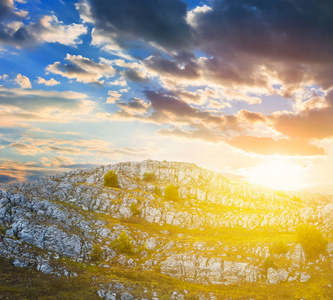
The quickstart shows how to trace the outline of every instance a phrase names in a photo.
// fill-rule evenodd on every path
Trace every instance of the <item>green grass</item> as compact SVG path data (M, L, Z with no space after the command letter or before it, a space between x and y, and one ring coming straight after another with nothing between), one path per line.
M117 282L121 282L126 286L131 286L133 290L131 292L135 297L139 297L145 288L151 291L156 291L160 300L169 300L172 291L176 291L184 293L184 288L189 292L185 299L196 299L199 294L207 295L212 292L216 295L217 299L226 299L243 300L251 298L258 300L279 300L283 299L290 300L299 299L303 298L309 300L331 300L333 297L333 290L327 286L332 280L332 273L328 266L325 273L312 278L307 283L294 283L286 282L276 285L269 285L261 283L223 286L225 285L211 285L193 284L181 281L159 273L154 271L143 271L139 269L134 269L128 270L118 267L107 269L89 265L84 268L82 264L74 263L72 267L78 274L78 277L56 277L52 275L46 275L36 271L29 270L25 268L16 268L9 264L8 260L0 259L0 296L4 299L100 299L97 295L97 290L100 289L100 285ZM150 298L149 293L146 297Z

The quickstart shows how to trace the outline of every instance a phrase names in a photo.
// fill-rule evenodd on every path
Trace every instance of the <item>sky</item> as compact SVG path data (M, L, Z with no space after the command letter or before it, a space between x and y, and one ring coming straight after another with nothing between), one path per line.
M234 177L250 181L270 169L271 175L278 172L278 165L283 167L290 183L294 177L301 177L302 188L333 194L333 2L329 0L224 0L191 1L179 0L92 0L73 1L54 0L0 0L0 184L34 179L61 172L124 161L140 161L146 159L193 162L203 167Z

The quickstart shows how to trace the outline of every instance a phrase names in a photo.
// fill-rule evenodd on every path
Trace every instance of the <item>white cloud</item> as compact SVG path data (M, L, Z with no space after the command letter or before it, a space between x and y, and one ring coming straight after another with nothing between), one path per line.
M117 36L116 34L106 33L103 32L103 30L99 30L95 28L93 28L92 33L91 32L92 38L91 45L98 47L99 47L104 51L109 53L115 56L118 56L123 58L127 60L133 60L133 57L123 52L123 50L119 45L116 40Z
M99 62L99 63L95 62L91 59L84 57L80 55L73 55L67 54L65 59L69 64L61 64L59 61L52 64L47 67L46 70L48 72L54 73L70 79L75 79L80 82L86 83L90 83L103 84L105 80L99 80L103 77L108 78L113 76L116 72L114 68L110 65Z
M186 18L187 23L193 27L198 27L196 19L197 15L206 13L207 12L212 10L212 8L206 5L202 5L204 6L198 6L192 10L188 11Z
M31 83L28 77L24 76L25 75L18 74L15 79L15 82L22 88L32 88Z
M29 25L29 29L32 35L38 40L47 42L52 43L59 43L65 45L74 46L83 42L79 39L79 35L80 36L87 33L87 29L84 25L75 23L68 25L63 25L61 21L58 20L56 16L43 16L38 22L33 24Z
M7 88L0 85L0 117L2 125L11 126L17 121L34 122L58 122L62 123L71 122L74 120L83 119L87 121L89 118L89 114L92 113L96 105L95 102L87 99L87 95L80 93L69 91L62 92L15 88Z
M75 6L78 11L79 11L80 17L84 24L85 23L94 23L94 21L92 17L90 4L85 0L82 0L77 3L75 3Z
M108 92L109 98L108 96L106 104L107 103L112 104L116 102L114 101L120 100L121 94L119 92L115 91L110 91Z
M41 77L36 77L39 79L35 81L39 84L43 84L47 86L52 86L60 84L61 83L57 81L53 78L52 78L49 80L45 80L45 79Z

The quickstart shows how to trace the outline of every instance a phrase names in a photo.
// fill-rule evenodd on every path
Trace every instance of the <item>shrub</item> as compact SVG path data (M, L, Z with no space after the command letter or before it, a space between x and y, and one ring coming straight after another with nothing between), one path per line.
M278 242L273 244L270 248L270 250L272 254L276 254L280 255L281 254L285 254L287 253L289 249L287 244L285 243L287 242L280 241Z
M269 257L268 256L262 264L261 267L264 271L266 274L268 270L270 268L277 269L277 267L273 259L274 258Z
M155 186L154 192L156 196L161 197L159 196L163 196L162 195L161 189L157 186Z
M187 200L193 200L191 199L197 200L197 195L187 194Z
M103 250L102 250L100 245L98 244L94 244L92 247L92 251L90 255L91 262L92 261L100 261L102 258L103 254Z
M146 182L154 182L156 179L156 175L153 173L145 172L143 175L143 180Z
M104 186L118 188L119 186L116 172L113 170L109 170L104 176Z
M296 228L296 233L298 241L301 243L305 253L308 258L312 259L317 258L320 254L324 254L326 252L328 241L322 234L322 233L319 229L312 225L301 225Z
M133 215L136 216L140 214L141 213L141 209L139 209L139 208L136 204L132 202L130 206L130 209Z
M124 232L126 231L122 231L122 232L117 239L113 241L112 246L114 249L122 253L126 253L129 254L133 253L133 244L132 239Z
M165 189L165 198L169 200L173 200L175 201L179 200L179 196L178 187L177 187L173 185L168 185Z
M285 192L281 190L278 190L274 193L278 196L287 198L288 197L286 193Z

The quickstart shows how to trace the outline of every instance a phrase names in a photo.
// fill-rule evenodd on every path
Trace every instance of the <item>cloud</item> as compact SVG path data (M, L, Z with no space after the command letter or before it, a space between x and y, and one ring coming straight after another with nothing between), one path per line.
M79 11L80 17L84 24L85 23L94 23L94 21L91 14L91 8L89 3L85 0L81 0L77 3L75 3L75 6L78 11Z
M327 155L326 154L323 148L312 145L305 141L299 140L292 140L284 139L274 140L273 138L267 137L241 136L237 136L225 141L230 145L239 149L243 150L247 152L259 154L264 155L274 155L278 154L281 155L296 156L294 155L302 156Z
M29 78L23 75L19 74L18 74L15 79L15 82L22 88L32 88L31 82L30 82Z
M79 37L82 35L87 33L87 29L84 25L80 24L76 24L64 25L54 16L44 16L36 23L28 25L28 31L34 36L36 40L43 42L54 43L58 43L69 46L75 46L82 43L82 41Z
M36 77L38 78L36 82L39 84L43 84L47 86L52 86L60 84L60 82L55 80L54 78L48 79L50 80L45 80L45 79L41 77Z
M14 148L22 155L35 155L39 152L42 152L42 150L35 146L27 144L21 143L12 143L8 146Z
M276 113L269 117L273 123L272 127L277 131L291 138L312 139L321 139L333 137L333 91L330 91L325 98L325 100L314 97L304 103L304 109L295 114L287 113Z
M197 126L199 123L209 129L219 130L221 135L228 135L232 132L238 132L243 130L236 116L228 115L223 115L219 113L213 113L209 111L204 111L189 104L173 95L161 92L157 92L146 90L144 93L149 103L141 102L142 105L140 110L129 109L130 105L130 101L126 103L122 102L116 103L121 110L115 113L112 117L113 120L139 120L143 122L160 124L176 124L184 126Z
M95 22L97 30L104 30L104 35L111 36L119 45L125 45L127 41L134 41L143 40L149 43L156 44L166 49L185 49L189 47L192 40L187 38L192 34L192 28L186 23L187 8L185 3L179 0L171 0L167 1L161 0L144 0L140 1L132 0L114 0L106 2L102 0L91 0L91 13Z
M46 91L31 89L7 88L0 86L0 108L1 106L0 116L3 126L7 122L12 124L16 121L28 121L51 122L66 122L78 119L84 115L87 121L87 115L93 111L95 104L93 101L88 100L86 95L82 93L78 93L70 91L62 92L50 91Z
M118 107L119 107L125 111L131 113L141 112L145 112L147 110L148 106L142 99L136 98L132 98L134 99L129 99L131 100L126 103L127 102L120 102L122 101L117 102Z
M80 82L87 83L92 83L100 85L104 84L104 80L98 80L104 77L107 78L115 76L115 71L113 67L107 64L94 62L94 60L84 57L80 55L73 55L67 54L65 59L69 64L61 64L59 61L47 66L46 71L52 73L71 79L74 79Z
M6 175L1 175L0 173L0 184L13 182L16 181L16 178L12 176Z
M8 160L0 160L0 175L3 181L2 183L11 183L19 181L23 181L27 179L35 179L36 177L45 176L47 173L42 166L37 163L33 162L27 162L25 163L16 161Z
M158 130L158 133L163 136L174 136L180 138L194 139L198 139L203 141L215 143L222 141L221 136L220 136L203 126L198 124L198 125L192 127L196 127L196 129L188 131L183 130L179 128L167 129L162 129Z
M198 26L198 23L197 25L196 20L198 16L198 15L206 13L209 11L213 10L212 9L210 6L204 5L202 6L198 6L191 10L187 12L186 19L187 23L194 27L194 28Z
M136 120L160 124L172 124L176 127L170 129L162 128L157 132L161 135L192 139L198 139L210 142L224 142L234 147L249 152L264 155L271 155L275 154L308 156L315 155L326 155L323 148L313 145L313 138L321 139L333 137L332 123L333 91L326 96L326 104L316 98L307 105L307 109L296 113L275 113L271 115L265 115L261 113L248 111L243 109L234 115L226 115L208 110L203 110L203 106L195 107L171 94L146 90L144 93L148 102L141 100L121 101L115 102L121 110L115 113L111 118L117 120ZM274 137L267 137L268 134Z
M248 122L252 124L254 123L261 122L265 122L266 120L265 116L263 114L259 113L251 112L243 109L237 113L238 117L243 118Z
M151 55L143 61L146 73L153 77L159 77L162 85L168 89L177 89L181 86L184 88L188 86L197 86L199 87L206 86L206 89L219 89L224 92L219 94L219 98L223 98L229 101L243 101L252 104L256 104L261 103L261 99L253 94L257 94L262 95L270 92L275 93L279 93L279 91L272 88L273 84L281 82L268 73L265 67L258 68L257 66L249 65L246 60L238 65L233 64L227 60L223 60L217 57L213 57L209 58L205 57L196 58L193 54L185 52L181 52L168 57L161 55Z
M45 15L35 22L31 22L27 12L16 8L13 1L1 1L0 6L0 44L11 46L19 48L24 47L31 47L43 42L54 43L59 43L65 45L74 46L83 42L78 38L82 35L87 33L87 28L81 24L74 24L65 25L53 15Z
M150 81L149 77L146 77L144 73L139 71L137 71L133 69L129 69L125 71L124 72L125 78L130 81L135 82L144 82L146 83Z
M130 55L125 53L122 48L118 43L116 40L116 35L115 33L107 32L101 29L93 28L91 34L92 39L91 44L92 45L101 48L101 50L106 52L112 55L121 57L127 60L133 60L133 57Z
M197 34L201 40L200 48L216 58L226 62L235 68L248 70L247 74L248 78L252 78L260 67L265 67L265 73L269 74L286 86L286 90L292 90L302 85L315 83L322 85L326 89L332 86L333 81L327 77L332 71L332 54L333 42L331 38L333 4L328 1L314 1L310 0L298 1L287 0L282 2L278 0L269 1L243 0L238 1L228 0L213 1L210 9L193 17Z
M219 85L227 89L235 89L231 92L226 90L230 96L238 94L235 100L240 100L241 95L245 96L243 100L253 104L260 103L259 97L247 97L244 89L255 90L258 95L270 93L290 97L301 87L317 84L327 90L333 86L333 69L332 56L333 42L331 38L333 15L333 5L330 1L295 0L273 0L268 2L253 0L218 0L211 2L211 6L203 5L189 11L183 1L175 0L166 2L162 0L146 0L142 1L128 0L124 1L114 0L106 2L101 0L91 0L91 14L96 23L96 45L108 45L112 51L119 51L124 48L140 46L132 42L145 43L164 53L151 55L144 62L146 68L165 78L163 84L165 88L171 79L174 85L185 84ZM193 53L205 53L206 57L196 58Z
M62 167L66 165L73 165L74 163L73 159L69 157L61 156L54 156L54 157L47 158L49 157L42 157L41 160L44 166L49 167Z
M172 77L177 77L191 79L195 79L199 77L198 70L199 67L196 61L194 56L190 54L185 53L179 57L175 56L176 60L170 60L164 57L160 56L150 56L145 59L144 63L146 67L155 71L159 74L166 75L172 75Z
M115 91L108 91L108 95L106 103L112 104L116 102L118 100L120 100L121 94L119 92Z

